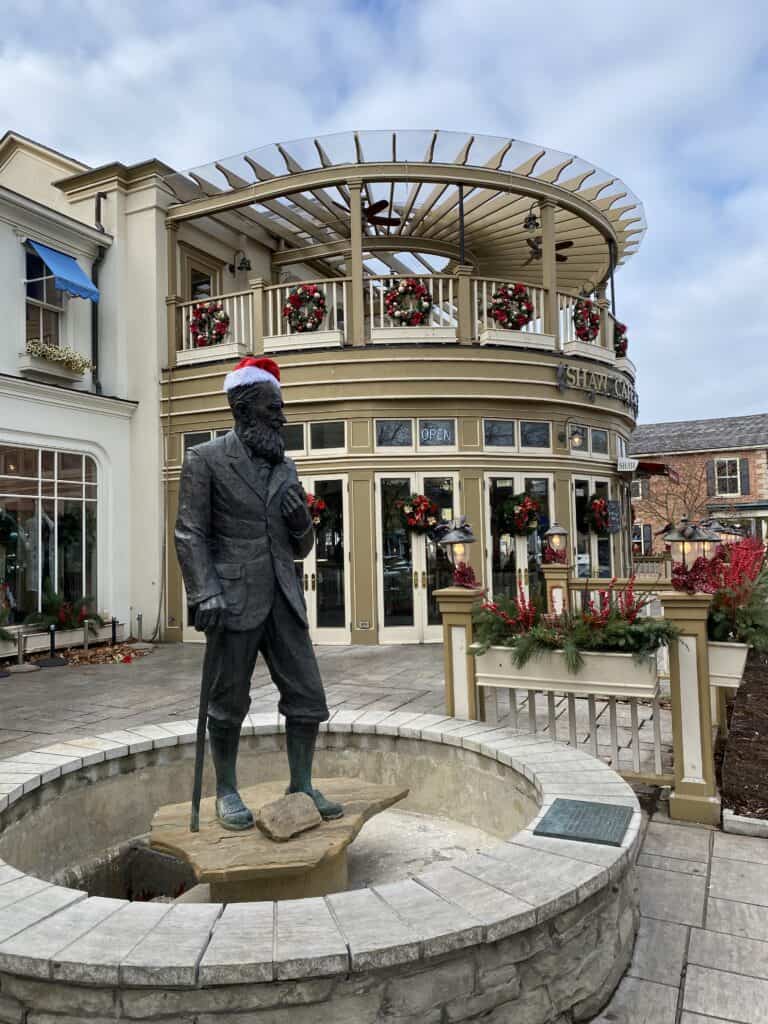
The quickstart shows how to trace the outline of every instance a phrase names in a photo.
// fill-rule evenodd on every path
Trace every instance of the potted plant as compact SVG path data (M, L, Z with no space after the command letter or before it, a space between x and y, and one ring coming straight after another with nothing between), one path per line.
M81 630L87 619L89 632L96 635L104 622L97 612L95 602L91 597L85 596L69 602L51 589L46 581L43 592L42 611L30 613L24 620L26 625L36 626L43 630L48 630L53 624L58 632Z
M631 579L622 589L612 587L599 592L597 603L590 599L581 612L545 615L527 598L521 586L517 598L486 602L476 613L473 652L476 657L476 676L479 684L536 690L633 697L654 697L659 682L654 654L678 635L675 627L665 620L640 616L649 598L636 596Z
M746 538L734 544L722 545L712 558L699 557L688 567L677 562L673 567L672 582L675 589L690 593L711 593L713 597L707 624L710 680L712 686L737 687L742 678L750 646L762 652L768 651L768 566L766 562L764 545L752 538Z

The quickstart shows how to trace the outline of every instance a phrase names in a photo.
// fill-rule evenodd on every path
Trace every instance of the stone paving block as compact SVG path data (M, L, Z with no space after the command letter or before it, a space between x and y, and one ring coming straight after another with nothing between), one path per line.
M416 877L416 881L457 906L484 925L486 941L493 942L519 931L532 927L536 919L535 911L530 905L486 882L448 866L432 866Z
M375 726L381 722L390 715L390 711L386 709L380 709L376 710L367 710L362 722L354 722L352 726L352 732L375 732Z
M39 775L41 779L41 783L45 784L58 778L63 774L60 763L55 765L38 760L32 760L29 755L21 754L0 763L0 771L7 771L19 773L28 773L28 776ZM79 762L73 761L72 763L79 767ZM77 770L76 766L73 770Z
M709 860L710 835L708 831L693 829L672 824L658 823L654 820L649 823L644 842L643 853L675 858L707 864Z
M768 942L747 938L694 929L691 933L691 938L688 955L688 963L720 970L747 974L756 978L768 979Z
M263 902L229 904L215 923L212 935L199 966L199 983L204 986L211 985L238 984L268 982L274 980L274 968L273 964L275 904Z
M148 738L142 737L136 733L123 729L120 729L108 732L100 733L97 738L102 738L120 745L127 745L129 754L134 754L152 749L152 740Z
M12 997L0 994L0 1021L4 1024L24 1024L26 1013L22 1003Z
M44 888L31 892L20 900L5 906L0 911L0 943L4 942L16 934L62 910L67 906L85 898L86 894L80 891L52 885L44 883Z
M178 744L178 737L168 729L160 725L148 724L150 725L138 725L132 726L130 731L135 733L139 736L146 738L151 739L154 748L159 748L167 746L173 746Z
M177 904L165 915L154 929L140 941L120 964L120 982L125 985L159 985L178 986L195 984L198 962L209 941L211 931L222 910L221 904Z
M105 760L110 760L125 756L129 753L127 745L123 745L115 744L97 737L82 737L78 736L70 741L68 741L68 745L78 748L103 752Z
M631 965L627 972L630 976L679 988L689 934L689 928L680 924L641 917Z
M706 880L695 876L644 867L637 867L636 871L640 887L640 900L641 912L644 916L686 925L701 927L703 922Z
M447 901L413 879L406 879L402 881L372 886L374 890L380 897L406 924L420 939L424 956L433 957L471 945L475 945L482 939L483 927L478 920L455 904Z
M16 878L7 879L5 884L0 887L0 909L11 905L25 898L50 886L49 882L19 872Z
M349 966L347 946L325 901L321 898L277 902L275 909L276 921L275 967L277 979L286 979L330 975L346 972Z
M0 886L1 886L10 881L22 877L23 873L4 862L0 861Z
M121 901L121 908L58 952L52 964L53 979L74 983L105 986L117 986L119 982L119 963L158 923L171 909L171 904Z
M102 749L92 749L68 742L62 742L49 745L37 752L48 753L65 755L69 758L79 758L83 766L88 766L99 763L105 760L105 755Z
M764 864L755 864L742 861L727 860L713 857L711 866L710 883L710 893L711 897L728 899L768 907L768 871Z
M531 831L523 830L510 840L511 844L532 850L538 850L552 855L606 867L612 867L623 862L626 855L622 856L621 848L594 843L588 843L534 835Z
M768 1018L768 980L753 978L744 975L706 968L691 964L688 968L683 993L683 1009L704 1015L720 1017L742 1024L764 1024Z
M58 952L120 909L124 904L122 900L93 897L73 904L41 922L26 929L0 945L0 970L36 977L45 978L52 976L51 962Z
M6 782L0 783L0 795L5 799L6 805L13 803L24 795L24 780L17 782ZM39 775L37 779L39 786Z
M247 717L254 735L259 735L276 733L278 725L277 720L278 716L276 711L272 712L268 712L250 713Z
M592 1020L591 1024L675 1024L678 989L674 987L625 976L609 1003L599 1015Z
M424 713L418 716L400 727L398 731L399 735L405 738L420 739L422 729L430 729L450 721L457 721L449 716L445 715Z
M419 959L419 939L370 889L334 894L325 898L348 945L352 970L359 971L382 967L389 967Z
M707 902L706 929L746 937L768 942L768 908L747 903L711 898Z
M761 864L768 865L768 842L762 839L717 832L714 836L713 856L718 858L749 862L755 864Z
M680 1019L680 1024L731 1024L733 1023L722 1018L717 1018L710 1016L704 1016L686 1011L684 1011Z
M641 866L705 877L708 871L708 864L698 861L693 861L661 856L642 852L638 859L638 864Z

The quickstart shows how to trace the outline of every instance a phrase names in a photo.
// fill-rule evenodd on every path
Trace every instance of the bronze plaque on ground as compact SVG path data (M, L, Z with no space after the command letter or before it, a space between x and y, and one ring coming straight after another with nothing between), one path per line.
M620 847L632 817L633 809L628 806L557 798L534 831L534 835Z

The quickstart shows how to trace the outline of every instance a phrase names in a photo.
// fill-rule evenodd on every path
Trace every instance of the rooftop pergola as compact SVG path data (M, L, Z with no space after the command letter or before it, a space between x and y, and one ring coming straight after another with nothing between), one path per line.
M271 145L183 173L173 173L166 180L180 201L168 213L169 225L209 215L260 226L279 241L272 265L311 264L328 276L354 275L357 260L370 273L436 273L469 264L475 274L500 279L521 279L546 286L555 261L557 288L578 291L595 289L636 250L646 228L642 204L623 183L580 158L517 140L453 132L451 131L353 132ZM396 224L379 224L365 216L374 204L381 205L380 218L400 221ZM540 226L531 227L531 213Z

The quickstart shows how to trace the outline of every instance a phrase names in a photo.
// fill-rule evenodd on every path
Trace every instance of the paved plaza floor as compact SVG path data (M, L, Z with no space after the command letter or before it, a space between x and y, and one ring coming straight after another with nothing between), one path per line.
M662 804L648 825L638 864L642 919L633 962L607 1009L595 1020L601 1024L768 1024L768 841L726 835L714 829L671 823ZM203 648L196 645L167 645L132 663L51 669L0 679L0 758L74 736L94 735L135 725L194 718ZM443 712L442 649L438 646L318 648L318 654L331 710L366 708ZM253 677L253 711L271 710L276 704L276 694L262 665Z

